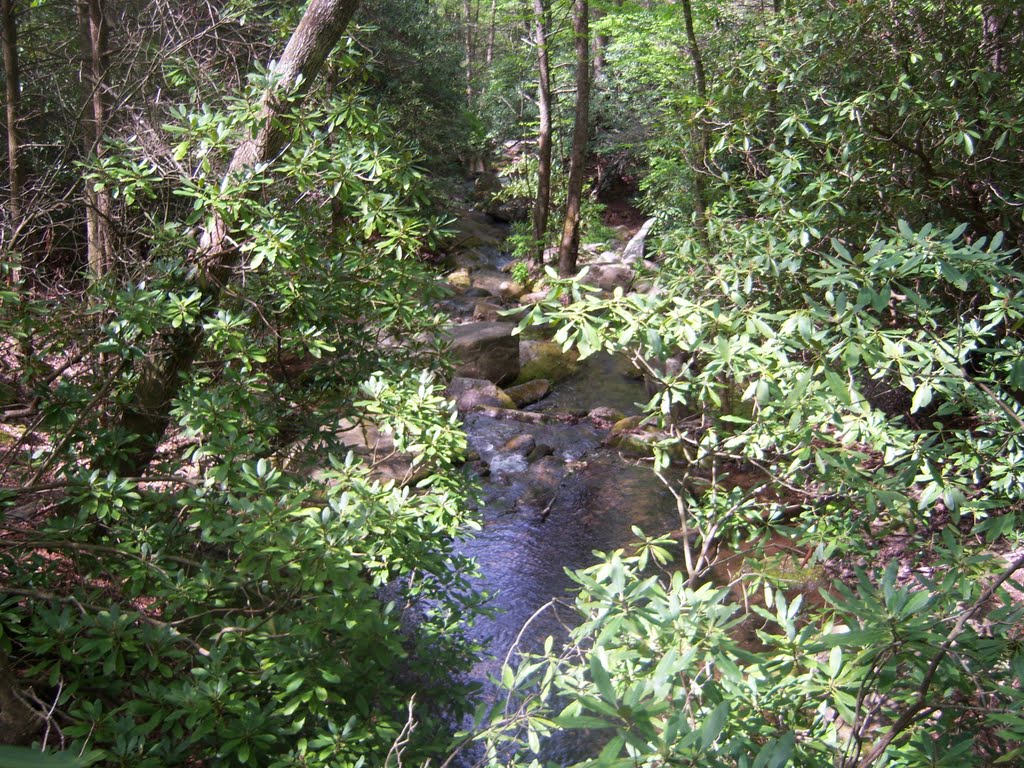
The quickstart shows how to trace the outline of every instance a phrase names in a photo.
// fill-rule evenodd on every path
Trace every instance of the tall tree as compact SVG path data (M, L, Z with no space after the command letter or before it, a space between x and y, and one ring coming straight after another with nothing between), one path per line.
M328 55L337 42L358 6L358 0L312 0L271 73L271 85L261 99L258 131L235 149L225 177L226 184L239 180L257 166L271 162L281 149L284 135L282 119L288 96L308 87L317 77ZM141 364L135 389L121 408L120 424L127 433L136 437L138 450L133 456L119 459L113 468L125 474L139 475L147 467L168 424L171 404L180 387L181 378L191 367L203 340L200 330L181 330L151 350ZM233 238L230 226L218 212L211 212L210 225L203 233L198 258L200 265L197 288L203 293L209 311L214 311L221 291L228 282L240 256L238 244Z
M576 65L576 90L575 115L567 190L566 213L559 250L559 274L565 278L575 273L579 246L579 230L588 133L591 69L589 52L589 6L587 0L575 0L573 11L573 25L575 37Z
M476 73L477 22L478 5L476 13L474 9L473 0L463 0L465 63L466 89L467 103L472 106L475 91L474 84Z
M18 122L20 114L20 73L18 61L17 24L12 0L0 0L0 32L2 36L3 58L5 76L6 128L8 159L8 214L10 222L11 238L8 251L14 256L16 266L12 274L12 281L17 281L19 270L17 266L20 262L20 244L24 228L22 190L23 186L21 164Z
M548 9L544 0L533 0L534 22L534 42L537 49L539 78L538 99L539 118L538 137L538 184L533 213L534 260L537 265L542 264L545 247L550 204L552 137L552 107L551 80L547 41Z
M108 28L101 0L80 0L77 7L82 63L81 70L86 99L83 115L84 149L87 156L94 155L99 156L103 153L102 143L106 132L107 110L105 83L108 67ZM111 205L110 192L104 189L97 190L93 184L87 181L85 193L88 258L90 273L93 279L101 278L111 269L112 251L110 235Z
M697 235L705 249L710 248L707 217L707 190L705 182L710 146L710 126L701 112L696 116L699 123L694 151L693 174L693 204L697 227ZM695 32L691 0L682 0L687 47L693 69L697 96L703 108L707 101L707 78L700 46Z

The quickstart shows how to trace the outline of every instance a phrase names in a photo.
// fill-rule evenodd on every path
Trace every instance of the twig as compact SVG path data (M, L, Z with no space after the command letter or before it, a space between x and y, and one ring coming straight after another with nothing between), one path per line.
M411 740L412 733L415 729L417 724L414 718L415 693L408 700L408 713L406 722L392 744L385 758L384 764L384 768L388 768L393 755L396 761L395 764L396 768L402 768L402 753Z
M929 690L941 663L965 628L968 622L993 596L998 589L1016 572L1024 566L1024 553L1015 560L985 589L977 600L966 610L962 612L949 634L932 660L919 687L915 698L893 725L878 741L861 761L857 763L857 768L868 768L883 755L888 746L908 727L925 714L926 707L925 703Z

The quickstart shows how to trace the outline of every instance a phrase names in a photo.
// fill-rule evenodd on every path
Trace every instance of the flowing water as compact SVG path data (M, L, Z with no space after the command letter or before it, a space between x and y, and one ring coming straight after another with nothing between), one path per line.
M477 588L490 594L495 615L479 619L471 634L488 652L472 671L469 678L482 684L482 700L493 699L498 689L489 680L499 677L503 662L515 662L515 654L540 651L548 635L562 643L578 620L572 607L572 582L566 572L596 563L596 552L626 548L637 539L634 526L651 536L666 533L678 527L675 499L653 472L648 461L626 458L602 444L610 424L582 416L598 408L611 409L625 415L638 415L648 398L643 384L626 358L599 353L581 361L575 375L557 385L549 396L529 409L530 419L499 418L483 413L467 413L464 423L482 489L482 531L459 546L462 553L476 559L481 575ZM567 765L577 762L600 746L578 733L547 745L544 758L553 764ZM710 575L717 583L730 583L745 566L746 554L738 551ZM781 538L757 554L758 558L789 546ZM478 756L466 751L458 764L472 766ZM812 581L799 588L800 592L815 593L820 585ZM494 267L508 258L493 248Z
M483 699L493 699L496 688L487 681L500 676L501 665L518 652L539 651L548 635L562 643L577 620L572 607L572 581L565 572L595 563L595 551L610 551L635 542L634 525L651 535L672 530L676 512L673 498L645 462L624 458L601 444L607 429L585 418L560 420L553 415L586 411L605 405L627 413L639 413L638 401L646 400L642 383L628 373L629 362L601 354L582 362L576 374L557 388L554 393L531 409L552 416L544 423L527 423L475 413L467 414L465 424L471 450L478 454L482 491L482 531L461 545L462 553L476 558L482 577L477 586L492 595L491 606L498 610L493 617L479 619L471 634L486 647L488 655L475 666L470 678L483 684ZM578 734L548 746L545 757L559 765L577 762L594 745L578 741ZM531 461L514 448L525 439L539 447Z

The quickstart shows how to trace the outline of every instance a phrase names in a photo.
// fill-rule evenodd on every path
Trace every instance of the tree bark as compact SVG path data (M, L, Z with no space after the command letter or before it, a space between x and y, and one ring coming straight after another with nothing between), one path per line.
M594 39L593 64L593 82L598 83L603 81L606 61L605 54L610 41L609 35L604 34L595 34ZM595 8L591 12L595 22L605 15L605 12ZM613 6L616 8L621 8L622 0L613 0Z
M1008 16L997 4L990 3L982 6L983 38L983 50L988 56L991 67L994 72L1002 74L1007 74L1006 53L1006 37L1005 32Z
M102 154L102 142L106 129L107 108L104 87L107 65L107 26L100 0L79 0L77 8L82 58L82 78L87 96L83 119L85 154L99 158ZM91 183L86 182L85 199L86 211L88 261L91 279L98 280L110 271L112 258L110 231L111 199L109 191L96 191Z
M463 4L464 26L464 40L466 60L466 87L467 105L472 106L474 94L475 60L475 48L476 44L475 27L473 16L472 0L464 0Z
M488 67L492 66L496 37L497 15L497 0L491 0L489 25L485 60Z
M9 184L8 211L11 232L9 252L14 264L11 275L12 285L19 279L21 262L23 257L21 245L23 241L24 222L22 169L20 163L20 149L18 123L20 112L20 72L17 53L17 24L12 0L0 0L0 32L2 36L3 57L5 77L5 105Z
M533 0L534 18L534 39L538 54L539 83L538 94L539 119L538 138L538 188L533 213L533 233L534 241L533 258L536 265L542 265L547 238L547 229L550 206L550 191L552 144L552 110L550 69L547 46L548 9L544 0Z
M707 214L707 194L705 178L708 168L708 158L710 150L710 130L706 119L698 116L699 124L697 131L696 150L692 169L694 174L693 189L693 204L696 217L697 236L705 250L710 250ZM702 108L707 104L707 80L701 52L694 28L691 0L682 0L687 47L694 73L697 94Z
M575 275L579 244L579 229L588 133L591 68L589 58L589 8L587 0L575 0L573 18L576 54L576 96L575 115L567 192L567 202L566 213L559 250L559 273L563 278Z
M314 81L358 6L358 0L311 0L279 60L272 68L273 85L262 96L258 131L236 148L226 173L226 182L243 177L259 165L271 162L282 149L284 138L281 121L288 100L295 97L297 88L306 89ZM189 372L204 341L200 322L193 328L180 330L162 339L152 348L138 371L137 386L121 409L119 423L125 432L135 437L133 455L114 459L101 469L113 470L123 475L140 476L149 464L168 425L171 405L181 386L182 377ZM228 225L219 214L213 213L212 223L200 240L198 286L202 292L207 315L214 312L222 288L230 279L239 259L239 251Z

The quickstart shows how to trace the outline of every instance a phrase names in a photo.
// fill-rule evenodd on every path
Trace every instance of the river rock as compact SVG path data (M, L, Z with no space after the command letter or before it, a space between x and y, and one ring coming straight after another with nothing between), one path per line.
M474 187L473 194L475 199L481 203L488 204L493 197L501 191L502 187L502 183L498 174L492 171L485 171L477 176L474 182Z
M455 295L440 301L437 305L438 309L453 318L470 318L477 303L477 299L460 295Z
M619 420L611 427L611 435L617 435L624 432L637 429L639 427L642 420L642 416L631 416Z
M460 212L452 228L456 231L452 250L463 249L470 249L482 247L499 247L505 238L506 227L497 223L485 213L473 210Z
M473 288L481 290L490 295L503 300L517 300L527 292L522 285L511 279L508 275L497 270L482 269L472 273L471 278Z
M537 443L531 452L527 456L527 461L531 463L535 462L543 458L551 456L554 454L554 449L549 445L542 443Z
M603 251L595 256L590 262L592 264L612 264L621 263L622 260L619 254L613 251Z
M543 301L547 298L548 292L547 290L542 290L536 291L521 296L519 300L520 304L524 305L529 305L536 304Z
M517 408L521 408L525 406L539 401L548 395L551 389L551 382L546 379L535 379L524 383L509 387L504 391L512 400Z
M502 408L511 408L515 406L513 400L493 383L487 380L461 377L455 377L446 389L447 396L455 401L457 409L461 412L467 412L483 406Z
M624 414L616 409L605 406L600 406L588 412L587 417L590 421L606 424L616 424L620 422L624 419Z
M609 447L614 448L624 455L634 457L647 457L653 455L653 443L659 439L656 434L645 432L620 432L609 436L605 443Z
M529 487L533 490L547 492L554 491L565 477L566 469L564 462L551 454L540 458L530 465L529 472Z
M588 267L586 274L579 279L581 283L597 287L605 291L612 291L616 288L627 290L635 279L636 274L633 268L623 264L593 264Z
M444 258L444 264L450 268L470 272L483 266L490 262L487 252L490 249L480 248L467 248L456 250L447 254Z
M642 260L645 254L646 244L646 240L656 221L653 217L646 221L635 235L631 239L624 249L621 261L626 264L634 264Z
M525 198L515 198L515 199L498 202L493 203L487 207L487 213L498 221L510 223L523 221L527 220L532 210L531 202Z
M450 273L447 277L447 281L456 291L463 292L471 287L472 283L470 272L464 268L460 268Z
M475 320L492 321L498 321L503 307L499 304L487 301L478 301L474 306L472 315Z
M525 457L532 453L536 447L536 441L533 435L526 433L513 436L499 448L499 452L504 453L516 454Z
M519 344L519 356L521 368L518 381L523 383L537 379L545 379L555 384L567 378L575 372L578 353L572 350L564 352L559 344L550 341L522 340Z
M451 340L451 352L458 362L455 371L456 375L467 378L485 379L497 384L514 381L520 372L520 343L518 337L512 336L513 324L482 321L450 326L446 330Z

